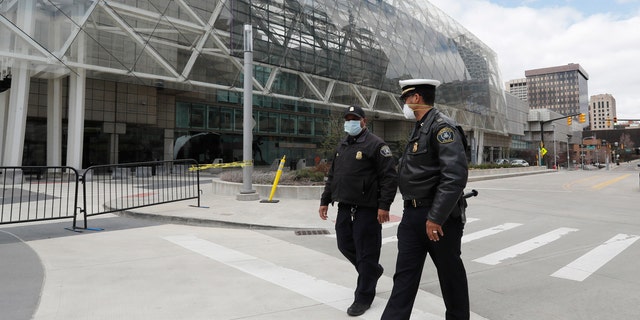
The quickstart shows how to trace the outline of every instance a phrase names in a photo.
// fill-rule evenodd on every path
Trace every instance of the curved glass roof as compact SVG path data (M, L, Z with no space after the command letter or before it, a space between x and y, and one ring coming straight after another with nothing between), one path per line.
M25 61L35 77L56 77L84 67L91 77L153 85L163 82L163 86L186 90L242 90L243 25L253 25L254 47L254 94L336 107L360 104L381 118L401 119L402 113L398 98L398 80L412 78L434 78L442 82L437 94L437 106L467 128L507 135L506 106L495 53L459 24L425 0L158 0L148 1L126 0L21 0L0 2L0 70L5 75Z

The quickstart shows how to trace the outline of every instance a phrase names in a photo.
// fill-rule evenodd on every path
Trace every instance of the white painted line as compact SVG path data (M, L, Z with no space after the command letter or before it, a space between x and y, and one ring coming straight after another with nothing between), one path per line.
M382 239L382 245L384 245L388 243L397 242L397 236L393 236L391 237L387 237Z
M580 281L584 280L631 245L640 238L640 236L622 234L618 234L601 245L595 248L554 273L550 276L571 280Z
M392 237L387 237L382 239L382 245L389 243L397 242L398 240L397 236L390 236ZM481 219L475 218L468 218L466 222L469 223L480 220Z
M400 224L400 221L395 221L397 222L387 222L382 224L382 228L385 229L389 228L394 227Z
M330 306L345 312L353 300L353 290L306 274L298 271L276 265L272 263L214 243L189 235L183 236L168 236L164 239L194 252L225 264L236 269L302 295L319 302ZM359 318L379 320L387 300L376 297L373 308ZM424 319L442 319L441 315L437 315L414 309L412 315ZM440 300L436 297L432 295L435 299Z
M515 257L533 250L550 243L571 232L578 231L578 229L568 228L558 228L558 229L512 246L496 252L474 260L472 261L490 265L496 265L507 259Z
M487 229L479 231L466 235L462 236L462 243L467 243L479 239L499 233L504 231L509 230L522 225L518 223L507 223L500 225Z

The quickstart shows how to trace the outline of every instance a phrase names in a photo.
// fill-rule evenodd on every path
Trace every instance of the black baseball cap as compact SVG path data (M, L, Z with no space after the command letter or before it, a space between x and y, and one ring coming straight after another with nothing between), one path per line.
M348 115L354 115L362 119L363 118L365 118L365 114L363 109L361 107L357 106L351 106L347 108L344 114L344 118L345 117Z

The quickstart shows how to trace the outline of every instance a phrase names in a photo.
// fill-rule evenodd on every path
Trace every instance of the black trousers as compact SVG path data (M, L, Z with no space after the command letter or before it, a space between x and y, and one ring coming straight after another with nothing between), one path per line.
M394 320L409 319L419 287L426 256L429 254L437 270L441 290L446 310L445 316L446 320L461 319L468 320L470 316L468 288L466 273L461 257L461 241L464 225L460 218L449 218L442 226L444 234L439 241L430 241L426 234L426 223L429 207L406 207L397 232L398 242L398 254L392 292L381 319Z
M365 207L357 207L340 203L338 206L338 213L335 227L337 239L337 246L340 251L354 266L358 274L357 284L354 295L354 302L366 304L371 304L375 296L378 277L382 271L382 267L379 264L381 245L381 226L377 219L377 208Z

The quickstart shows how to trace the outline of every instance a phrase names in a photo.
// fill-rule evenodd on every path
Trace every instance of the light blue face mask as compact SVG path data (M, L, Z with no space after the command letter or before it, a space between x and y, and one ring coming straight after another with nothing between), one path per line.
M359 134L362 130L361 126L360 125L360 120L348 120L350 121L345 121L344 126L344 131L350 135L351 136L355 136Z

